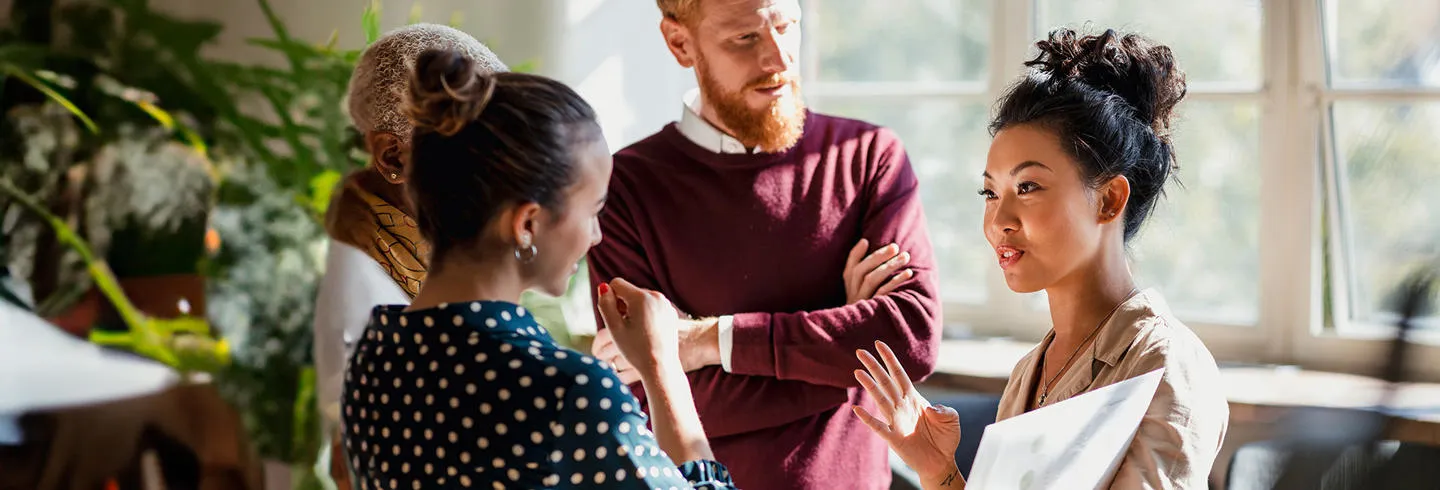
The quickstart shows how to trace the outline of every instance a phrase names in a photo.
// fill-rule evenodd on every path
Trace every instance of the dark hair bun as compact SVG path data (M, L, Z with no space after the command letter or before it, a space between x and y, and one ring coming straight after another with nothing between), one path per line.
M1083 83L1093 88L1115 94L1124 99L1133 109L1137 118L1148 123L1161 140L1169 141L1172 113L1187 91L1184 73L1178 68L1170 48L1156 44L1137 34L1119 35L1113 28L1101 34L1081 36L1071 29L1058 29L1050 33L1047 39L1036 42L1040 54L1026 65L1048 75L1055 82Z
M475 61L457 51L435 49L424 52L417 58L410 87L407 114L418 131L433 131L449 137L462 130L470 122L478 118L494 94L496 83L493 75L480 74Z

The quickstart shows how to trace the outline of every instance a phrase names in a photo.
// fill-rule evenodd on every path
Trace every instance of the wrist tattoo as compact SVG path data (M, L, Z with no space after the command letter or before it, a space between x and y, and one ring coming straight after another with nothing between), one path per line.
M955 472L953 472L940 482L940 486L950 486L955 480L958 475L958 470Z

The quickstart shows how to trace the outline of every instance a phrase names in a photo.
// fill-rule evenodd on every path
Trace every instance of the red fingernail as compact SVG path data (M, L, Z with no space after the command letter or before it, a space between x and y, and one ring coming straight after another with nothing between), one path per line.
M599 292L602 296L608 294L610 289L607 283L601 283L599 286Z

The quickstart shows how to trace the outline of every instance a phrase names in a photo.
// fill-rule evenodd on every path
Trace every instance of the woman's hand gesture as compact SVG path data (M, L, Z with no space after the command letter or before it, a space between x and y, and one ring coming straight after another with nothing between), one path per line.
M855 412L867 426L875 432L914 470L929 484L951 479L959 484L954 458L960 439L959 414L949 407L932 405L919 394L893 352L885 343L876 341L876 349L885 366L867 351L860 350L856 353L866 370L855 370L855 376L865 390L878 402L879 414L873 414L859 406L854 407Z

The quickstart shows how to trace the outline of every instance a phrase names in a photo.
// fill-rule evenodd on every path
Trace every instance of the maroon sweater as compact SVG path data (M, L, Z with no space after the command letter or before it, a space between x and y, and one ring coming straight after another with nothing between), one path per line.
M605 240L589 254L592 283L619 277L664 293L682 311L698 316L734 315L732 373L715 366L690 373L697 407L718 461L728 466L738 487L749 490L815 488L884 489L890 481L886 447L851 411L852 404L875 405L854 380L855 351L882 339L894 349L909 374L918 380L932 373L938 350L941 312L934 261L916 179L900 140L887 129L859 121L809 113L802 139L789 151L776 154L717 154L692 143L673 124L616 154L608 204L600 221ZM894 242L910 253L916 277L890 294L847 306L842 275L847 253L863 236L876 248Z

